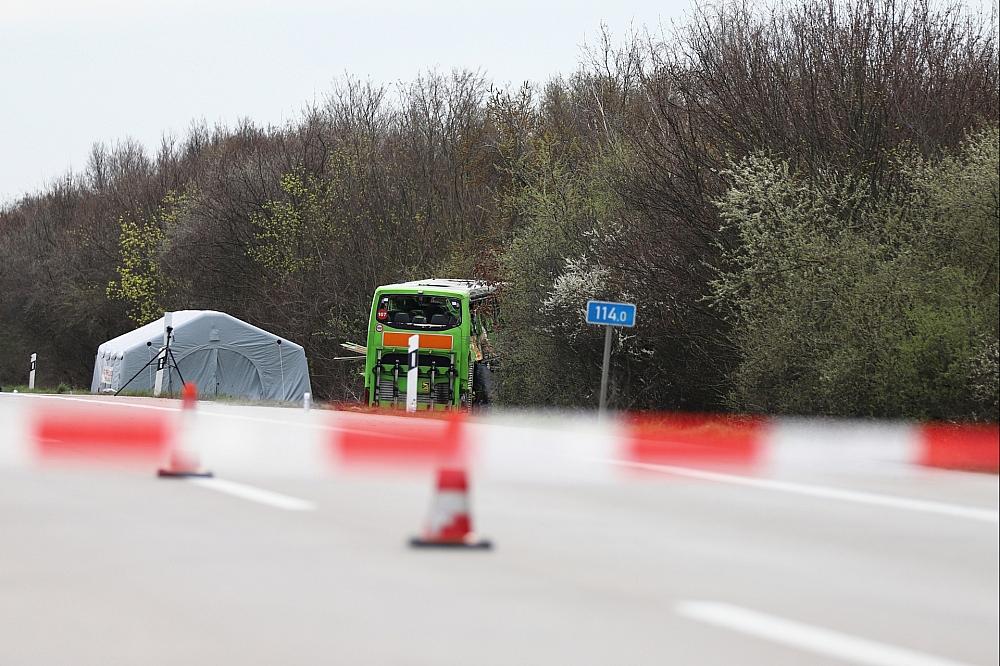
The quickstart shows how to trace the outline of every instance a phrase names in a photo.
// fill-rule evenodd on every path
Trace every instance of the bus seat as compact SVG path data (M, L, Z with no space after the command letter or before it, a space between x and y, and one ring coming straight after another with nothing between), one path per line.
M396 312L392 319L393 323L400 323L404 324L410 322L410 317L408 313L404 312Z
M430 324L435 325L448 325L448 317L443 314L433 314L430 320Z

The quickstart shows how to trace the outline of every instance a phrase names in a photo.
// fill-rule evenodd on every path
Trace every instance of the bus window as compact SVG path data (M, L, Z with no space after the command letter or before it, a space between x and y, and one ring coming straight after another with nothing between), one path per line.
M471 340L475 361L489 361L494 359L494 348L490 337L498 327L498 311L497 304L494 299L484 299L470 305L471 327L470 325Z
M396 329L433 331L453 328L461 324L461 303L459 299L450 297L413 294L386 294L381 297L376 312L376 321Z

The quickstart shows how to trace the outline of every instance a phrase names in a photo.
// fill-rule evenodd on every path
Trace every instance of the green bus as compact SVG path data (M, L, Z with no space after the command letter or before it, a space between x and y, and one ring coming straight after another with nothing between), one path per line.
M479 281L459 279L428 279L377 287L373 298L366 346L365 383L368 405L376 407L405 407L408 364L408 341L413 334L419 335L417 408L435 410L485 406L493 400L493 384L491 367L495 362L489 337L496 325L498 312L495 285Z

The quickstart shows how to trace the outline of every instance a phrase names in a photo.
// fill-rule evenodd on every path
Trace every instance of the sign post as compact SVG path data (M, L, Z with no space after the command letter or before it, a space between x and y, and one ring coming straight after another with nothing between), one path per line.
M32 390L35 388L35 380L37 353L32 353L30 357L29 377L28 388Z
M609 372L612 337L612 327L609 325L605 327L605 335L603 355L601 383L600 386L599 411L599 416L603 417L606 412L607 394L607 388Z
M586 320L587 324L602 325L606 327L604 346L599 405L599 416L603 418L607 405L607 388L609 372L611 349L612 327L634 327L636 318L636 305L634 304L591 300L587 304Z
M416 412L417 408L417 389L419 367L418 363L419 335L411 335L408 339L408 365L406 395L406 412Z

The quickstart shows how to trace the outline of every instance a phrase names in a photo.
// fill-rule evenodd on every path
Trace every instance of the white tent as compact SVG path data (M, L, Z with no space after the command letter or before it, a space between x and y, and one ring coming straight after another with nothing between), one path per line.
M181 379L196 384L200 396L230 396L257 399L298 401L311 389L307 362L303 347L221 312L206 310L186 310L170 313L170 324L173 328L170 346L177 368L168 363L164 371L163 391L177 394L181 385ZM124 392L149 392L153 390L157 365L156 356L163 345L166 322L165 317L101 344L97 353L91 389L92 393L116 391L128 384Z

